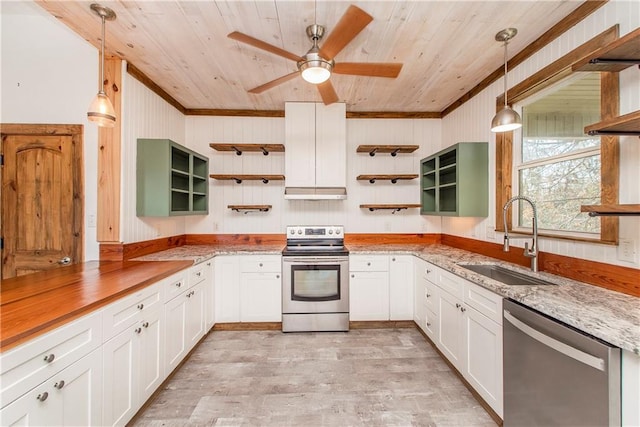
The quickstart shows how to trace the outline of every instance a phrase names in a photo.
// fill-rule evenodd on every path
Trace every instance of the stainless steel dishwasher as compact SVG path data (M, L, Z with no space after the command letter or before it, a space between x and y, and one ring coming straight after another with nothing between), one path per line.
M620 370L620 349L586 334L512 301L505 299L503 305L504 426L621 426Z

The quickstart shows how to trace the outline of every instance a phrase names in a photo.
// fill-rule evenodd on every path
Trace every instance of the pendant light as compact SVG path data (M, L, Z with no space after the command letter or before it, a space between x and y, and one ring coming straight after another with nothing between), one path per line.
M517 28L508 28L496 33L495 40L504 43L504 106L494 117L492 121L491 128L491 132L505 132L520 128L522 125L522 121L520 115L508 105L507 100L507 47L508 41L517 35Z
M87 112L88 120L102 127L114 127L116 120L116 114L113 106L103 89L104 81L105 45L105 20L111 21L116 19L116 13L111 9L98 4L91 4L90 7L102 20L102 30L100 58L100 76L98 92L96 96L91 103Z

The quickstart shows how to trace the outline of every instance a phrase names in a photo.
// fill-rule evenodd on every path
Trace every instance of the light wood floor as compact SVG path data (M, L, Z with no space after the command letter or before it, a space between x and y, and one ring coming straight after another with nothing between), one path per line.
M423 426L496 426L494 422L416 329L359 329L344 333L305 333L287 334L277 331L215 331L210 333L154 400L133 422L134 426Z

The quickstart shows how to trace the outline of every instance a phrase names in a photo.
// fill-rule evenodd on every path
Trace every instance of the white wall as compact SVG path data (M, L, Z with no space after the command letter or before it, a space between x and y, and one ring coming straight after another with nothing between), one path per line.
M509 70L508 82L511 87L618 22L621 36L640 26L640 1L611 1L513 70ZM499 80L443 119L443 143L446 147L459 141L490 140L490 171L495 169L495 135L490 132L489 125L495 112L495 99L503 92L503 81ZM637 254L635 263L618 260L616 246L542 238L540 244L540 249L546 252L636 268L640 267ZM640 148L637 137L626 136L620 138L620 203L638 203L640 199ZM443 218L443 233L451 234L489 241L502 242L502 233L492 236L496 221L493 207L495 203L495 173L490 173L490 207L489 218L483 219ZM620 73L620 113L623 114L640 109L640 72L637 67L632 67ZM620 217L620 239L634 239L636 247L636 252L640 251L640 217Z
M347 199L342 201L311 201L283 200L284 182L276 181L265 184L259 181L246 181L240 184L230 181L210 180L210 216L186 218L188 233L283 233L286 226L296 224L341 224L350 233L440 233L440 218L422 218L417 208L394 213L388 210L372 212L359 208L360 204L383 203L420 203L419 179L392 184L388 181L379 181L373 184L355 179L360 174L418 173L420 159L440 148L440 120L422 119L393 120L387 119L348 119L347 126ZM275 153L265 156L260 153L244 153L240 157L231 152L217 152L209 147L209 143L284 143L284 118L208 117L187 117L186 136L187 147L210 157L210 172L218 174L284 174L284 153ZM421 148L412 154L400 154L395 157L378 153L375 157L356 153L357 146L362 144L417 144ZM231 204L269 204L273 206L270 212L245 214L234 212L226 207Z
M85 260L98 260L98 247L95 227L87 227L89 215L96 215L97 196L97 128L86 120L86 110L98 89L98 51L92 46L34 3L30 2L4 2L0 3L1 11L0 23L1 27L1 88L0 96L1 102L0 123L80 124L84 126L85 221Z

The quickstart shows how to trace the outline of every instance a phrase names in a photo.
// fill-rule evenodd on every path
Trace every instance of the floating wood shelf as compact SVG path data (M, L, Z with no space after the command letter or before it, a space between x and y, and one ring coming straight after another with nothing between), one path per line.
M581 71L614 72L623 70L631 66L640 64L640 28L639 28L614 41L608 45L598 50L592 55L583 59L572 66L572 71Z
M223 143L209 143L210 147L218 151L222 151L235 152L239 157L244 152L262 152L265 156L272 152L285 152L284 144L266 144L244 143L235 144Z
M584 132L590 135L631 135L640 136L640 110L634 112L602 121L585 127Z
M377 180L390 180L392 184L396 184L398 180L410 180L418 178L419 174L393 174L395 175L387 174L373 174L371 175L361 175L357 176L356 180L367 180L373 184Z
M369 211L382 210L393 210L392 214L399 211L412 208L420 208L422 204L361 204L359 208L369 209Z
M357 148L357 152L360 153L364 152L373 157L377 153L390 153L394 157L399 153L412 153L420 147L417 145L359 145Z
M581 205L581 212L588 212L589 216L640 216L640 204L610 204L606 205Z
M246 214L250 212L268 212L272 207L272 205L228 205L227 208L239 213L242 213Z
M251 175L243 174L231 175L223 174L225 175L215 174L211 174L210 177L217 180L232 180L239 184L244 180L260 180L265 184L271 181L284 180L284 175Z

